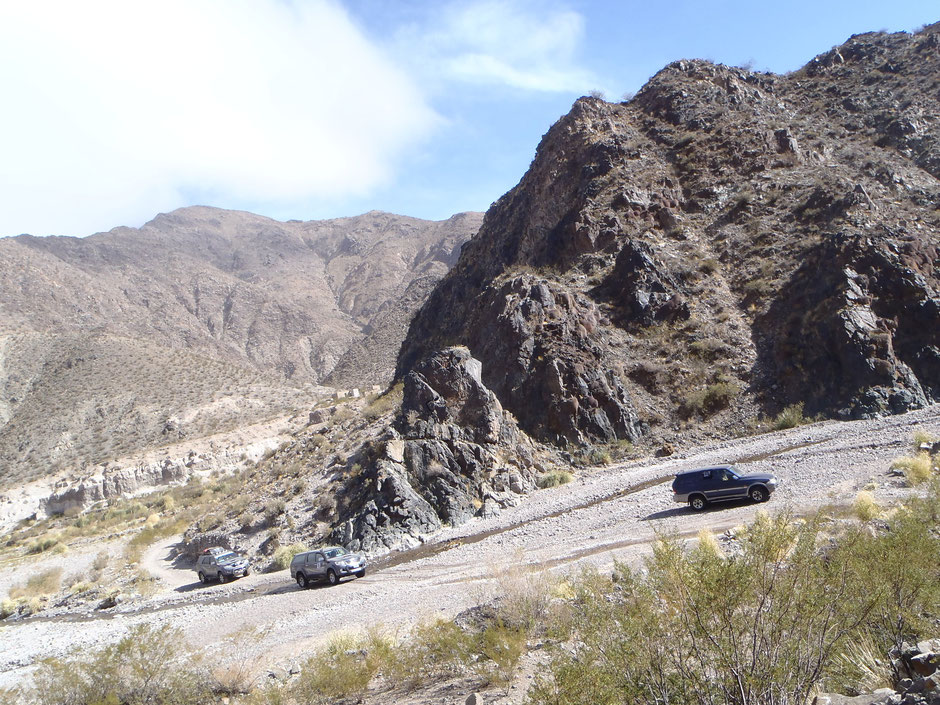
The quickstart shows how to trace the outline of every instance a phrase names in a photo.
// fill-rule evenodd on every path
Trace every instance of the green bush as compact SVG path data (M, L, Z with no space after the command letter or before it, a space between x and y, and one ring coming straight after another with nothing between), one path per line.
M359 639L349 635L339 635L333 637L327 645L306 662L301 671L298 691L305 694L305 703L329 703L364 691L380 666L377 660L369 657L369 653Z
M926 499L915 499L892 519L888 530L876 533L855 524L839 529L839 534L823 534L823 520L797 521L785 515L772 518L762 514L738 536L739 546L726 554L708 540L688 549L678 536L659 540L643 571L618 566L612 579L588 572L575 584L576 596L571 605L574 632L565 649L556 650L529 693L532 705L637 702L759 704L804 702L812 691L845 683L846 658L863 647L872 654L886 655L891 647L934 633L940 607L940 481L935 481ZM884 675L883 662L874 657L854 665L868 670L873 683Z
M899 458L892 462L891 469L897 469L902 470L909 484L913 486L922 484L928 481L933 474L933 462L929 454L925 453L920 453L916 456Z
M788 406L773 419L771 426L774 430L782 430L797 427L811 422L811 420L804 416L804 402L799 402Z
M40 664L26 693L26 701L41 705L105 705L112 704L143 705L150 702L165 705L197 705L214 701L210 686L210 679L191 654L180 646L185 641L177 630L139 625L117 643L89 653L79 654L67 659L48 659Z
M554 470L541 474L537 479L537 486L544 489L561 485L571 482L574 476L571 472L563 470Z
M274 566L276 570L283 570L288 568L294 556L307 550L307 546L302 543L294 543L294 544L278 547L275 551L273 561Z
M702 390L694 391L687 395L680 406L680 414L687 418L698 415L707 417L730 406L740 393L740 388L736 383L722 381L712 384Z

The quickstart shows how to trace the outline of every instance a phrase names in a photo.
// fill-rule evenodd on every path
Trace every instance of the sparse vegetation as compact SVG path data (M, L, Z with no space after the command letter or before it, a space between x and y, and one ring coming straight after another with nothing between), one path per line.
M712 384L703 389L694 391L685 396L679 408L680 414L686 418L697 416L707 417L730 406L740 393L740 387L732 382L720 381Z
M276 570L283 570L288 568L293 557L299 553L308 550L306 545L302 543L295 543L290 545L281 546L276 549L274 555L273 564Z
M552 652L551 661L530 692L532 704L619 702L745 703L802 702L812 690L845 683L845 656L866 648L871 654L887 654L890 648L927 632L940 613L940 536L934 533L940 516L940 493L936 484L927 500L918 500L892 518L890 530L873 534L857 526L830 537L826 552L819 552L823 523L815 519L801 524L785 514L774 518L762 515L740 535L738 551L726 554L706 540L689 549L676 537L663 537L642 571L619 565L612 579L588 571L576 584L576 597L571 604L575 634L570 642ZM873 682L884 676L883 664L875 658L852 664L871 670Z
M928 453L921 453L912 457L901 457L892 462L891 469L901 470L910 485L914 486L922 484L928 481L933 474L933 461L931 457Z
M29 598L45 596L57 592L61 586L62 568L52 568L32 576L27 581L25 585L15 586L9 589L9 597L14 600L21 598Z
M858 518L863 521L869 521L880 515L881 508L876 501L871 491L865 490L858 492L853 503L853 511Z
M783 430L811 423L812 419L807 418L804 414L804 403L800 402L788 406L775 417L771 424L772 429L777 430Z
M574 476L571 472L563 470L553 470L542 474L537 479L537 486L542 489L559 486L571 482Z

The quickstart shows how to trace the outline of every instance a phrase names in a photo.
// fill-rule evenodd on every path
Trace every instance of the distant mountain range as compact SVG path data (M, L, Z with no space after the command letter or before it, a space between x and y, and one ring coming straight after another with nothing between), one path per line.
M165 420L201 409L205 430L222 422L249 421L308 397L312 385L364 386L388 383L410 316L457 258L461 246L478 230L483 215L468 212L437 223L379 212L335 220L280 222L248 213L193 206L160 215L139 229L121 227L85 238L20 236L0 240L0 480L45 474L80 459L95 460L159 441ZM216 413L222 389L235 395L237 412ZM265 391L252 396L251 385L261 385Z

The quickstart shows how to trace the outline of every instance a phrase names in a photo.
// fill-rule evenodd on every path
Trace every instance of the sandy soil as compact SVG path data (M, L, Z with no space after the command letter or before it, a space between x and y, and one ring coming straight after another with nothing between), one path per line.
M615 561L640 561L659 531L693 536L704 527L718 532L749 521L759 509L807 511L828 503L849 503L867 483L876 483L875 497L887 504L909 492L888 467L893 459L911 452L911 436L917 428L940 436L940 406L908 414L870 421L826 422L751 438L724 441L669 459L639 461L585 471L568 485L534 493L517 507L442 533L434 542L393 560L371 566L367 576L330 587L300 590L285 572L255 575L224 585L199 586L192 568L173 563L173 538L151 547L145 554L144 565L161 580L162 590L145 602L82 615L36 617L0 626L0 688L27 678L36 660L119 638L131 626L142 622L178 627L193 645L204 645L210 656L221 657L250 629L260 668L292 665L332 631L380 625L403 630L421 618L434 615L452 616L498 592L509 570L519 566L556 572L577 571L586 564L607 568ZM669 482L676 471L701 465L734 462L747 472L772 470L782 482L768 504L734 503L714 506L699 514L672 502ZM467 692L442 699L462 703ZM511 688L501 702L518 702Z

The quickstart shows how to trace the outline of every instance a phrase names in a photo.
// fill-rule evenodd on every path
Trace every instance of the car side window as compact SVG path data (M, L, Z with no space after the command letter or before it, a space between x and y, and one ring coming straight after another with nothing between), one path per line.
M710 479L712 476L712 471L710 470L706 470L702 473L702 477L705 479Z
M721 474L721 480L723 481L727 481L730 479L728 474L726 471L722 471Z

